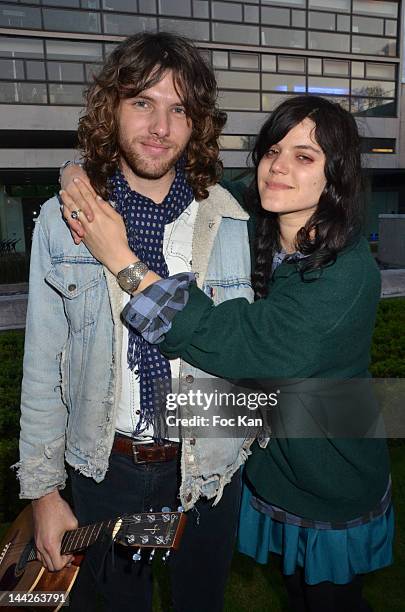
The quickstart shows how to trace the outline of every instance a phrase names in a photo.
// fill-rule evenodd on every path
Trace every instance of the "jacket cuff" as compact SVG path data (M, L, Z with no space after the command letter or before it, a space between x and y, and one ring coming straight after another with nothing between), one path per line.
M201 318L206 315L213 305L213 301L200 289L195 285L189 286L189 296L188 301L183 310L176 315L172 322L171 328L167 333L164 340L159 344L159 348L164 355L169 359L183 356L182 352L188 347L191 342L194 332L200 325Z
M30 455L25 454L26 449L24 443L20 440L20 461L11 467L17 471L17 477L20 482L20 499L37 499L57 489L64 489L67 476L64 461L64 451L65 437L62 436L48 444L35 447L35 454L32 454L32 446L30 449Z

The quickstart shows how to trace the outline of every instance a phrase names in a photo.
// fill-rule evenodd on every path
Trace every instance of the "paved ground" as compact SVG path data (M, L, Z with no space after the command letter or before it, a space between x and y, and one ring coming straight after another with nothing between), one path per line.
M28 284L25 283L10 285L0 285L0 331L11 329L20 329L25 327L25 322L27 302ZM382 287L381 298L405 296L405 269L400 270L382 270Z

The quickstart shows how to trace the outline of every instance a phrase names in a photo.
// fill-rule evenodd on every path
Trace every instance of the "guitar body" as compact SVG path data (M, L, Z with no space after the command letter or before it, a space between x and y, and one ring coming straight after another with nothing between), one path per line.
M54 591L70 592L79 571L79 567L82 556L78 557L72 565L57 572L48 572L38 560L28 560L34 556L33 540L34 534L31 504L29 504L19 515L7 532L0 545L0 591L13 591L29 593L36 593ZM11 611L25 608L22 604L4 607L4 603L0 608ZM37 612L44 611L43 607L30 606L29 609ZM56 612L63 604L57 604L52 609Z

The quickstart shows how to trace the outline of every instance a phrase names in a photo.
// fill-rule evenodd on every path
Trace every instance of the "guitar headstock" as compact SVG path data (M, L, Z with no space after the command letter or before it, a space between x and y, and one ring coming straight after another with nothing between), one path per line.
M178 549L187 518L183 512L167 512L158 512L138 513L131 515L125 515L117 521L113 535L115 541L122 545L141 548L172 549Z

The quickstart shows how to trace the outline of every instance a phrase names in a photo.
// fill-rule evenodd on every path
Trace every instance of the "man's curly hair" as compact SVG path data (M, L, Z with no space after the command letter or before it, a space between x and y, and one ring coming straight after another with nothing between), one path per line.
M192 43L183 37L163 32L157 33L142 33L131 36L116 47L86 93L87 107L79 122L78 137L84 161L84 167L94 188L104 199L108 199L108 179L119 165L120 153L118 138L118 108L121 99L134 97L158 83L167 71L172 71L174 82L187 114L192 121L192 134L186 150L186 161L185 170L196 199L201 200L208 196L207 187L218 182L222 174L222 165L218 158L219 153L218 138L226 120L226 114L217 108L217 85L213 71Z

